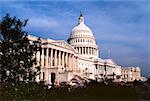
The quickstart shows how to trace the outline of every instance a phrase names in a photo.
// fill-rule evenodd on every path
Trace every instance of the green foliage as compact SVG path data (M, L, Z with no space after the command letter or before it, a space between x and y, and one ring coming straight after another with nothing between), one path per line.
M88 84L86 88L76 88L60 87L56 87L49 89L48 89L47 85L44 85L44 83L38 83L34 82L26 84L26 83L23 82L18 84L15 87L10 85L5 86L1 87L2 92L0 95L2 98L2 100L70 100L92 100L137 100L135 101L139 100L139 97L135 91L135 89L131 87L123 86L119 85L106 85L98 83L92 83Z
M30 42L27 37L27 32L24 31L23 29L24 29L26 25L28 20L21 21L21 20L14 17L13 18L9 16L9 14L8 13L5 17L4 16L0 22L0 79L1 84L8 84L15 85L19 83L20 81L27 82L31 82L35 80L35 76L39 74L40 68L41 67L35 67L36 63L36 59L34 56L36 51L38 51L38 41L30 43Z
M150 78L148 78L146 82L150 84Z

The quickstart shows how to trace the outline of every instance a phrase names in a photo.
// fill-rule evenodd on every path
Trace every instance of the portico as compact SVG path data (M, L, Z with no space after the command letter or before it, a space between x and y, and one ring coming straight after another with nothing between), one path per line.
M42 69L41 67L43 73L41 73L39 77L43 77L38 79L41 79L45 81L50 82L49 79L50 81L49 77L49 74L54 73L56 74L56 81L57 81L59 76L64 73L67 74L69 72L73 72L71 71L75 70L76 62L75 62L76 60L75 51L72 47L68 46L65 47L65 48L62 46L67 44L65 43L63 41L59 43L62 43L60 44L55 44L55 42L43 45L42 46L40 50L36 53L37 65L41 65ZM60 79L59 81L61 81ZM67 48L69 49L66 49Z

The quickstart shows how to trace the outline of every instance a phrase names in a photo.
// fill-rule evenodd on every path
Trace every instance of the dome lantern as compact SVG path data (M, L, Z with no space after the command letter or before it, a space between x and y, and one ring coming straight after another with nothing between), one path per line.
M79 24L84 23L84 18L81 12L79 19Z

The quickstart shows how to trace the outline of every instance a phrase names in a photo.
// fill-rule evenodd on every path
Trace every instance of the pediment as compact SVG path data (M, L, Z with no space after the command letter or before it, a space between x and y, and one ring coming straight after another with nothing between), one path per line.
M57 41L51 42L51 44L56 45L60 47L74 51L76 50L72 47L74 46L72 46L63 40L59 40Z

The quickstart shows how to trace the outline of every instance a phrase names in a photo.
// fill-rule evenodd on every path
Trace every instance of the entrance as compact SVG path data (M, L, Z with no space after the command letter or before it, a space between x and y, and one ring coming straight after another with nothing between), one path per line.
M51 81L52 85L54 85L56 77L56 74L55 73L51 73Z

